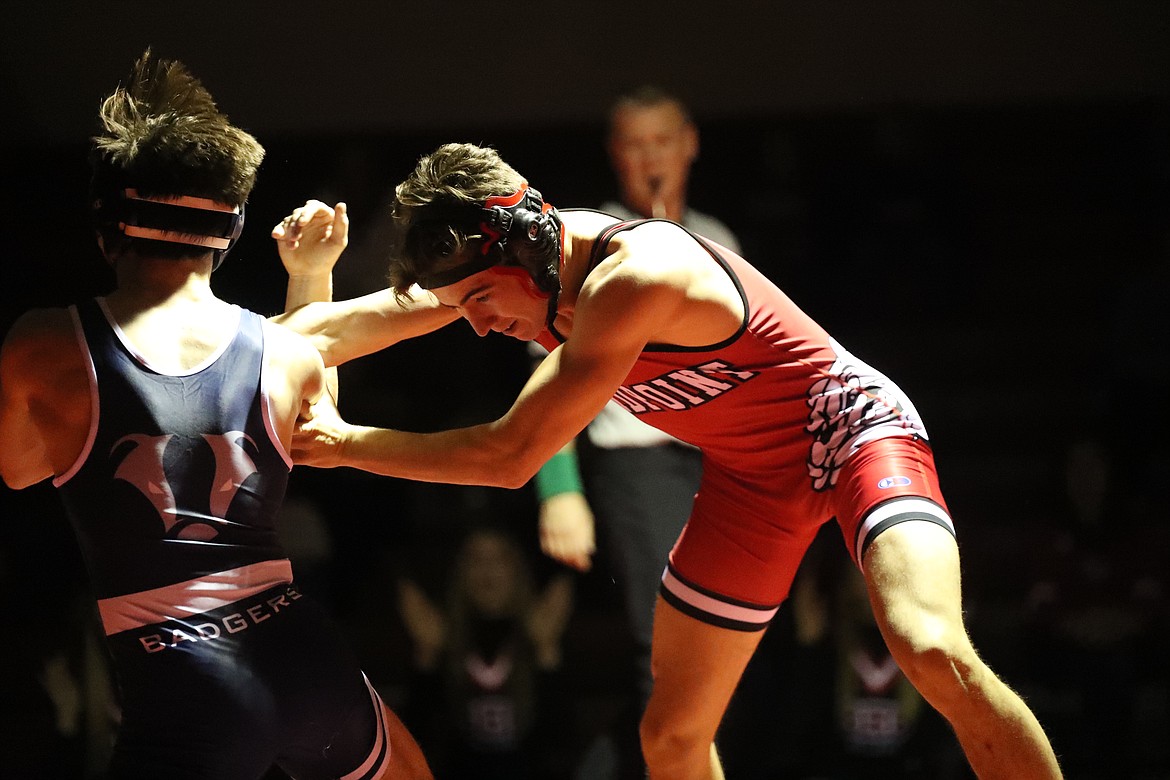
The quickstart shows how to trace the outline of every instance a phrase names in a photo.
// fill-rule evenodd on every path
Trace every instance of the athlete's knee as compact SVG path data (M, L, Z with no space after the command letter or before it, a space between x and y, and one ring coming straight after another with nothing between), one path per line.
M640 723L640 735L643 754L652 777L671 777L670 767L696 766L698 762L705 761L714 738L713 731L692 719L687 718L685 712L663 712L661 708L653 707L653 697Z
M889 632L886 641L891 653L908 679L936 708L944 709L965 699L981 686L988 671L971 644L962 626L952 626L943 621L934 621L928 625L913 629Z

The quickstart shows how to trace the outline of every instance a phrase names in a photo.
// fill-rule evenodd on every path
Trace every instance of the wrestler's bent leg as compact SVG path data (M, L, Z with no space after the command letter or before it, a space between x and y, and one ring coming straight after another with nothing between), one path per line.
M641 724L642 745L651 780L723 780L724 775L714 752L714 737L727 706L747 663L761 639L763 631L741 631L717 627L685 614L669 604L660 595L656 607L653 636L652 659L654 687Z
M863 568L874 613L890 651L913 685L950 723L975 773L982 779L1040 780L1061 777L1056 757L1038 721L1017 694L1010 690L975 653L962 620L959 553L956 542L949 530L934 522L913 521L896 524L877 535L865 555Z

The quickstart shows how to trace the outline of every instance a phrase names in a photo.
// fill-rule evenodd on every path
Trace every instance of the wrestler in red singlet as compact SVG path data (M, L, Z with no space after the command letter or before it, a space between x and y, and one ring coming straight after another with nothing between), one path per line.
M836 517L855 562L878 532L903 519L920 519L938 523L954 533L938 484L925 429L909 399L884 375L851 355L756 269L730 251L694 236L737 284L746 313L739 331L728 340L702 348L649 344L613 399L645 422L703 449L703 477L690 520L671 554L661 594L677 608L716 625L753 631L767 624L787 594L799 562L821 524ZM635 220L610 226L597 239L589 267L600 262L613 235L651 220ZM551 349L563 339L550 330L539 339Z

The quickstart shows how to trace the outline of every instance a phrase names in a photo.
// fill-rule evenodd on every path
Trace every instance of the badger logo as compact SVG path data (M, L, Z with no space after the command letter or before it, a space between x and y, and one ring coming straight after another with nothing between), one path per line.
M133 434L122 437L111 447L111 458L117 462L113 478L130 483L151 502L163 524L167 538L204 541L216 538L234 499L245 481L257 472L254 457L258 450L253 440L243 431L230 431L222 434L203 434L198 436ZM181 473L185 479L171 481Z

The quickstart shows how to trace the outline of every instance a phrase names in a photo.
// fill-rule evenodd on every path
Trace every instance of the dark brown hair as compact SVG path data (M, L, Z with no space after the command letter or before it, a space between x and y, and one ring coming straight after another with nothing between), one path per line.
M466 262L468 248L478 248L484 239L481 232L478 208L490 197L510 194L520 189L523 179L494 149L463 143L450 143L421 158L408 178L396 187L392 213L392 226L389 280L400 296L407 295L408 288L424 276Z
M128 239L102 220L103 209L126 188L134 188L144 197L185 195L206 198L232 206L243 206L254 185L265 150L253 136L232 125L216 105L211 95L180 61L156 60L148 49L134 65L128 81L103 100L99 114L102 130L93 139L91 193L107 250L123 250L132 247L138 252L164 257L187 257L203 255L209 250L188 245L144 239Z

